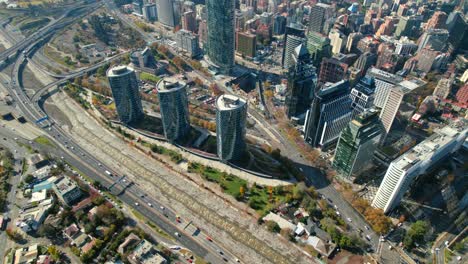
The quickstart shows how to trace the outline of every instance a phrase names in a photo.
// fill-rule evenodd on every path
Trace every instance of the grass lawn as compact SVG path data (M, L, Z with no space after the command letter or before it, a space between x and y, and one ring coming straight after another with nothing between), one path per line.
M17 144L22 147L26 148L28 152L29 153L31 154L35 152L34 150L30 145L19 142Z
M156 83L161 79L155 75L149 73L143 72L141 72L140 75L140 80L145 81L154 82L152 83Z
M44 17L44 18L32 19L25 20L24 23L23 21L19 27L19 29L22 31L32 30L36 30L36 29L44 26L51 21L49 20L51 19Z
M76 68L75 65L66 63L65 60L60 53L56 51L52 48L47 45L45 45L45 47L43 49L44 53L47 57L51 59L57 63L69 68L74 69Z
M28 163L26 159L24 158L23 157L22 164L22 173L24 174L28 169Z
M245 189L247 185L247 181L233 175L228 174L215 169L210 167L206 167L200 164L196 163L190 163L189 168L190 171L198 173L202 175L205 180L218 183L223 189L227 193L235 197L239 196L240 188L242 185Z
M54 146L54 145L47 137L43 136L40 136L36 138L35 137L34 141L39 144L43 145Z
M20 0L16 3L21 7L27 7L29 4L34 5L46 4L53 3L62 2L58 0Z
M170 240L173 240L174 242L174 238L167 233L161 229L156 225L152 222L150 221L146 221L146 225L147 224L160 235Z
M445 263L449 263L452 259L453 255L453 253L448 250L445 247L444 250L444 257Z

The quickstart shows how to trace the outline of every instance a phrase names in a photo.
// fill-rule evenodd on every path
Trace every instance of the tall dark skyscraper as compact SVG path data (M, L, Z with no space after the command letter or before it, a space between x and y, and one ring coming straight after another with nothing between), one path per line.
M206 6L208 18L207 21L208 25L207 52L209 59L222 73L226 74L230 73L234 65L235 41L235 0L206 0Z
M289 118L302 114L309 108L312 101L317 81L316 70L313 65L305 45L301 44L293 51L292 58L293 61L288 73L288 86L286 94L286 113Z
M352 117L350 93L349 88L349 81L343 80L334 84L330 83L326 83L321 89L316 92L312 105L306 116L305 130L304 128L306 142L315 147L319 147L323 149L327 149L336 143L342 130L347 126Z

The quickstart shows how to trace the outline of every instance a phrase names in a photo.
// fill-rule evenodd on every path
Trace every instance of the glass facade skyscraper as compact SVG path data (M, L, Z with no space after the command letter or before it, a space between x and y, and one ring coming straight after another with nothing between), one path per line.
M160 110L164 131L165 136L168 141L173 142L181 139L190 132L188 102L185 83L175 81L173 82L164 80L160 80L157 85L158 95L160 103Z
M214 66L218 68L221 73L229 74L234 66L235 42L235 0L206 0L208 30L207 47L207 54L210 61Z
M219 158L224 162L235 160L239 159L243 153L246 147L245 138L246 131L247 103L246 101L238 97L230 95L222 95L216 99L216 123L217 145L217 153Z
M293 61L288 73L288 85L286 93L286 113L289 118L303 114L309 108L313 98L315 89L317 82L316 68L313 65L305 45L301 44L295 50L292 56L292 61Z
M117 66L108 70L107 75L119 118L122 123L127 124L138 120L144 115L139 91L138 83L135 72L132 68L125 66Z
M374 152L378 146L381 135L383 131L383 127L379 118L379 114L377 110L371 109L360 114L352 120L342 132L338 142L333 163L333 166L343 177L348 179L352 176L357 174L363 170L372 158Z
M349 85L349 81L343 80L334 84L330 83L326 83L320 90L316 91L311 107L306 116L305 131L305 141L314 147L318 147L324 149L328 149L336 143L341 132L351 119L352 115L351 103Z

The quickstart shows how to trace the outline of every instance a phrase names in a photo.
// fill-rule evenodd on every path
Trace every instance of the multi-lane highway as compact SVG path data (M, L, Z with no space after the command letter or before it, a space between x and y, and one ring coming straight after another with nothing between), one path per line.
M187 225L190 220L182 219L176 219L178 215L167 206L161 204L143 192L135 185L131 185L126 187L124 192L119 193L119 198L124 202L136 210L155 223L168 233L175 236L180 245L191 250L196 254L214 263L225 262L237 263L237 258L216 242L216 238L211 238L209 234L206 234L202 226L200 230L192 225ZM93 179L102 183L104 187L109 187L116 181L117 177L112 177L106 174L105 171L112 171L108 166L97 160L90 154L83 150L79 145L74 143L65 132L60 128L59 124L52 120L46 120L39 125L46 127L43 129L57 145L57 151L54 156L62 157L69 163ZM39 99L44 92L60 83L66 81L62 79L44 87L37 92L31 100L25 93L21 86L20 73L22 64L26 62L26 57L20 56L17 60L11 73L12 80L3 80L4 83L10 83L10 92L15 101L15 105L23 114L26 119L33 123L37 120L47 115L39 105ZM95 69L117 57L116 56L91 67L71 74L63 79L70 79ZM126 182L120 181L115 188L118 188Z

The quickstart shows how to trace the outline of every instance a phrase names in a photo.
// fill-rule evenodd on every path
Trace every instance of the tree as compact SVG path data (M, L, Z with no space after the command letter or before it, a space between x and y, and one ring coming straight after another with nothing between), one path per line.
M35 177L33 175L29 174L28 174L25 179L24 181L28 184L31 184L35 179Z
M375 208L371 207L367 208L364 214L366 219L372 226L372 227L377 233L382 234L387 234L390 229L392 225L392 223L390 219L384 215L383 210Z
M220 89L216 83L212 83L209 87L213 95L216 96L216 97L221 95L225 93L224 92L220 90Z
M265 99L269 99L272 98L274 94L272 90L267 90L264 92L264 96L267 98Z
M244 186L240 186L239 191L240 196L243 197L244 197L245 193L245 191Z
M47 251L54 261L56 261L56 262L60 260L61 256L61 252L58 250L56 246L52 245L47 248Z
M424 221L419 220L412 224L410 228L406 234L404 239L403 241L405 248L409 249L413 248L415 243L423 243L424 241L424 237L427 232L429 225L428 223Z
M52 238L56 237L56 235L60 232L55 227L50 224L44 224L40 226L38 230L38 233L40 236L44 236L48 238Z
M270 221L266 221L266 225L268 230L272 232L279 233L281 230L280 226L274 221L268 220Z
M353 246L352 243L352 241L348 236L342 235L338 243L339 246L343 248L349 248Z

